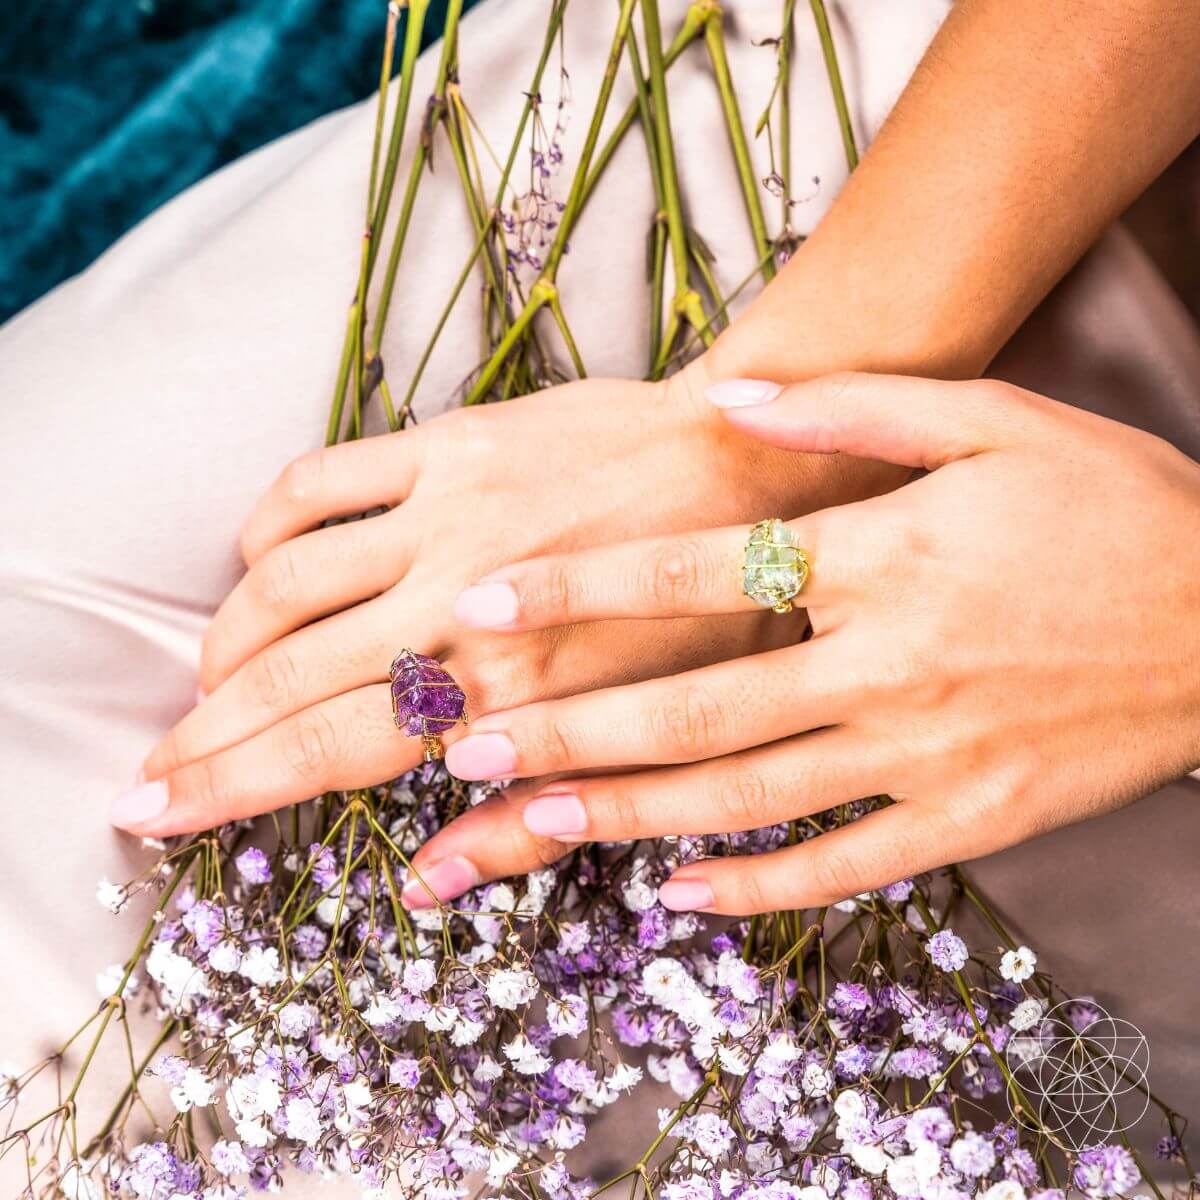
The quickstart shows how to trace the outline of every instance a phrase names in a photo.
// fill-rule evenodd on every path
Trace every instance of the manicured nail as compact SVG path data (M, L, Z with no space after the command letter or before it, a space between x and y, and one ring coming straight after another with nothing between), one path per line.
M519 600L516 592L511 585L501 582L485 582L467 588L460 593L455 601L453 609L455 617L466 626L486 629L506 627L515 623L519 614Z
M720 382L709 386L706 390L706 396L713 405L722 409L746 407L768 403L777 397L783 389L782 385L771 381L747 379L734 379Z
M160 816L168 807L169 797L167 783L161 779L148 783L142 783L121 794L113 801L110 812L110 822L119 828L130 829L144 824Z
M668 909L675 911L696 911L710 909L716 901L709 885L702 880L688 879L671 879L660 886L658 893L659 902Z
M206 699L207 694L202 687L197 686L195 693L195 703L198 705Z
M460 779L470 781L500 781L513 778L516 772L516 753L514 745L508 735L500 733L478 733L466 737L456 742L447 749L445 756L445 764L450 773Z
M578 796L567 793L551 793L535 797L524 809L522 815L525 826L531 832L540 836L559 837L582 834L587 826L587 813Z
M446 902L457 898L481 882L479 872L469 860L460 856L454 856L419 869L419 880L415 875L406 882L401 890L401 901L409 910L432 908L437 901Z

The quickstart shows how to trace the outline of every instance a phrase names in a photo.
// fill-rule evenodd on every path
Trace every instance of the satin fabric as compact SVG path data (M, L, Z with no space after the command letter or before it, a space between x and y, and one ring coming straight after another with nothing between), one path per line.
M338 113L237 162L160 209L84 273L0 328L0 764L6 851L0 876L0 958L10 969L0 996L0 1059L25 1064L56 1045L98 1001L94 974L125 956L139 927L135 916L109 917L92 899L99 876L123 881L147 861L147 851L106 824L109 799L130 784L147 749L193 702L199 641L208 619L240 575L236 533L255 499L289 460L320 442L356 269L373 109L367 104ZM981 862L974 870L1016 928L1068 988L1090 992L1151 1035L1154 1084L1181 1109L1200 1110L1194 1000L1200 984L1200 912L1184 899L1200 826L1200 809L1182 784L1132 808ZM1162 430L1193 454L1200 452L1200 342L1187 315L1130 240L1114 230L1029 322L995 365L1004 378ZM560 282L585 362L593 375L640 375L647 355L643 243L654 209L640 139L631 135L618 152L573 242ZM721 284L735 286L754 259L714 87L698 52L671 69L671 98L683 187L695 225L714 249ZM860 145L877 130L946 11L942 0L845 0L833 12ZM421 190L384 356L394 377L413 363L474 240L446 158ZM461 35L465 97L494 145L507 145L537 51L544 8L530 0L491 0L467 16ZM833 200L846 168L819 47L809 24L798 17L792 103L796 176L820 179L814 195L794 211L797 225L810 229ZM773 81L770 49L752 44L777 32L777 0L743 0L730 12L730 54L744 114L759 112ZM566 55L576 102L565 135L567 171L577 155L611 35L608 20L567 20ZM416 411L426 417L450 404L477 351L477 311L466 305L450 322L421 387ZM105 1058L81 1095L84 1113L99 1111L121 1077L119 1058ZM422 58L415 96L431 92L433 57ZM668 30L682 17L683 3L664 5ZM293 1178L286 1194L302 1197L313 1183ZM1138 1132L1151 1142L1158 1132L1148 1117Z

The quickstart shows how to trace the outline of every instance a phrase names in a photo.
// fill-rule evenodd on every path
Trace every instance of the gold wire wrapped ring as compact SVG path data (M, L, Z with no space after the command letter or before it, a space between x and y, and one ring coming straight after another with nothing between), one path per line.
M743 593L757 604L782 614L792 611L794 597L799 594L809 577L810 567L806 553L797 545L795 533L780 519L774 518L758 522L752 529L745 549L742 570Z

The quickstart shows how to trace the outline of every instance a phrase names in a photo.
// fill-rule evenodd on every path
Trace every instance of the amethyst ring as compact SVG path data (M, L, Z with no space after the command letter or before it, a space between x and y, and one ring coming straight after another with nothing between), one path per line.
M435 659L406 648L397 655L390 667L392 708L395 724L408 735L421 738L426 763L444 756L444 747L440 735L457 724L467 722L465 694L447 670Z

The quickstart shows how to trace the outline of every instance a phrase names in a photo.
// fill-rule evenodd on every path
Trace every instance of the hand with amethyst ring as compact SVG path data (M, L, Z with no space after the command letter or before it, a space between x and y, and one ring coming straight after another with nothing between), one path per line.
M893 485L899 473L879 463L844 463L768 450L724 427L704 398L705 358L662 383L587 380L495 405L452 411L401 432L330 447L291 463L262 499L245 526L241 543L248 570L217 613L204 639L200 669L201 701L153 748L144 765L145 779L115 800L113 823L140 835L166 836L266 812L324 793L372 786L412 768L436 749L414 722L410 738L397 733L393 705L409 727L409 701L432 705L430 733L450 745L465 733L448 693L394 691L388 668L401 646L411 647L414 662L436 662L470 704L471 716L680 671L795 641L804 626L763 611L674 621L604 621L513 635L468 628L452 612L457 592L503 564L541 554L570 552L616 539L678 532L699 521L752 523L766 512L802 512L835 500L857 499ZM713 479L739 482L716 489Z

